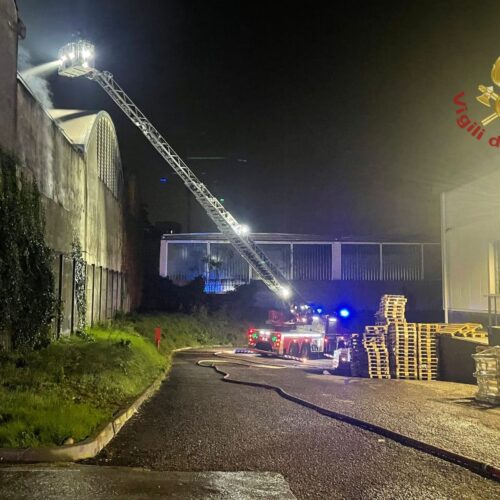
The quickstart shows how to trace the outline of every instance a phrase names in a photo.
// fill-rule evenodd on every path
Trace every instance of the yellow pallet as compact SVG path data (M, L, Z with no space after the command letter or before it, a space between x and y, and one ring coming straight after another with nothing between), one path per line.
M454 335L458 333L470 333L475 332L483 328L481 324L475 323L450 323L446 324L443 324L438 333L442 333Z

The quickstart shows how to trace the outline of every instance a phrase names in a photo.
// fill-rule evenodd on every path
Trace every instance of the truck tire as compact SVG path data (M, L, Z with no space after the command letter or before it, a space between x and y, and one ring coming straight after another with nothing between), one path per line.
M289 349L288 354L292 356L298 357L299 355L299 348L298 343L294 342L290 345Z
M301 357L308 359L311 357L311 349L309 344L308 343L304 343L301 350Z
M258 350L268 351L272 351L271 345L267 342L258 342L255 347Z

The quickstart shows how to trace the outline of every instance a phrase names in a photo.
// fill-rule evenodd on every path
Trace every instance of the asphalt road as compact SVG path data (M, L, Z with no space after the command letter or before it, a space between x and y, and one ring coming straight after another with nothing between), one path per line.
M279 386L288 393L327 409L357 418L449 451L500 467L500 407L476 402L474 398L478 386L439 381L385 380L324 375L324 361L308 361L304 363L293 363L275 358L265 358L248 355L234 355L230 350L213 359L236 360L251 365L234 364L227 368L231 380L252 381ZM266 366L282 366L284 369L265 369L253 363Z
M225 383L214 370L197 366L196 361L208 356L202 353L187 352L176 355L170 378L100 455L88 463L105 465L145 467L155 470L184 471L257 471L282 473L294 493L298 499L500 499L500 485L444 461L381 438L376 435L336 421L283 399L271 391Z

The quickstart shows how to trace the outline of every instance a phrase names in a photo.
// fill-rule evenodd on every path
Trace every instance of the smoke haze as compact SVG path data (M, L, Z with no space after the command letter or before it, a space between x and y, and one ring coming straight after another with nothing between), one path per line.
M18 70L24 80L37 100L47 109L53 109L54 105L52 99L52 94L48 82L43 76L45 74L56 69L57 67L57 63L49 63L43 66L42 71L39 70L40 67L34 67L31 63L31 58L29 52L23 47L19 45L18 58Z

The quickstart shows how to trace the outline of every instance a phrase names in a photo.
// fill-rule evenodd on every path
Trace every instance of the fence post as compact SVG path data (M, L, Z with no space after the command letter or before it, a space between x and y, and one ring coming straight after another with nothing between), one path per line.
M64 260L62 252L59 256L59 265L58 288L58 293L57 302L58 306L57 323L57 327L56 336L58 339L60 338L62 325L61 322L63 313L62 306L63 308L62 302L63 292L62 294L63 282Z
M99 274L99 289L98 314L98 320L100 323L101 319L102 299L102 286L103 272L102 266L99 266L100 271Z
M76 296L75 298L76 289L75 260L76 259L71 259L72 267L72 292L71 296L72 298L71 302L70 317L70 333L74 333L75 315L75 302Z
M104 312L104 320L108 319L107 318L108 312L108 298L109 292L108 294L109 280L109 271L106 267L105 272L106 281L105 288L105 300L104 307L105 305Z
M94 324L94 303L95 283L95 264L93 264L92 267L92 286L91 295L91 312L90 323L92 327Z

